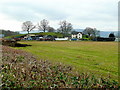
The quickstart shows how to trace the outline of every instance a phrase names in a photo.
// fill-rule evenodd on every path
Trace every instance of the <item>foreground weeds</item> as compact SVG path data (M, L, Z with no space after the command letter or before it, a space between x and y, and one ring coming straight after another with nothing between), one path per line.
M2 55L3 53L1 68L0 67L1 72L0 77L2 78L2 82L1 87L4 88L118 88L118 82L115 82L117 81L101 78L96 78L94 75L80 74L79 75L74 73L71 66L65 66L61 64L58 64L54 65L48 61L38 60L32 55L29 53L22 51L10 48L6 46L3 46L2 48L3 50Z

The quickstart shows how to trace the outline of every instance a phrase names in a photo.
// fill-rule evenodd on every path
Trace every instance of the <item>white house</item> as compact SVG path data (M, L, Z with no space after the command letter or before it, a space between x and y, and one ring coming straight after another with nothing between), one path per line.
M76 33L71 35L71 38L75 38L80 39L82 38L82 32L78 32Z

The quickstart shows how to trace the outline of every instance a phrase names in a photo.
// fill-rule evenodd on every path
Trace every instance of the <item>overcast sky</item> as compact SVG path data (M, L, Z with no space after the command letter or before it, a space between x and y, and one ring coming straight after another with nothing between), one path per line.
M87 27L97 28L99 30L106 30L110 31L110 30L114 31L118 30L118 1L120 0L1 0L0 3L0 29L5 29L15 31L19 31L23 30L21 28L23 22L26 21L32 21L35 25L43 19L47 19L49 21L49 25L55 28L56 30L59 26L58 23L63 20L65 20L73 24L73 28L76 29L84 29Z

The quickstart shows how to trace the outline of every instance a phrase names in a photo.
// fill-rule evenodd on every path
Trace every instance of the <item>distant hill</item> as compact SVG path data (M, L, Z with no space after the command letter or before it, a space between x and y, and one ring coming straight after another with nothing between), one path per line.
M29 33L39 33L41 31L37 30L33 30ZM18 33L23 34L27 34L27 31L21 31Z
M83 32L84 29L73 29L73 31Z

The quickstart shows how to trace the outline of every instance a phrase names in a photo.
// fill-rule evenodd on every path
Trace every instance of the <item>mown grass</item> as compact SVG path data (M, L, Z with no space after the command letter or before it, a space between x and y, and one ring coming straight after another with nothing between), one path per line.
M118 78L118 43L116 42L92 42L88 41L88 42L81 41L76 42L72 41L73 42L67 41L62 41L56 42L58 41L53 42L47 41L49 42L31 41L21 41L23 42L18 42L20 43L32 45L33 46L27 47L17 47L17 49L21 49L30 52L35 55L40 59L46 60L50 60L55 63L56 62L60 62L64 64L69 65L74 67L74 71L82 72L87 73L92 73L99 77L99 76L106 77L111 77L111 79L113 79L117 80Z

